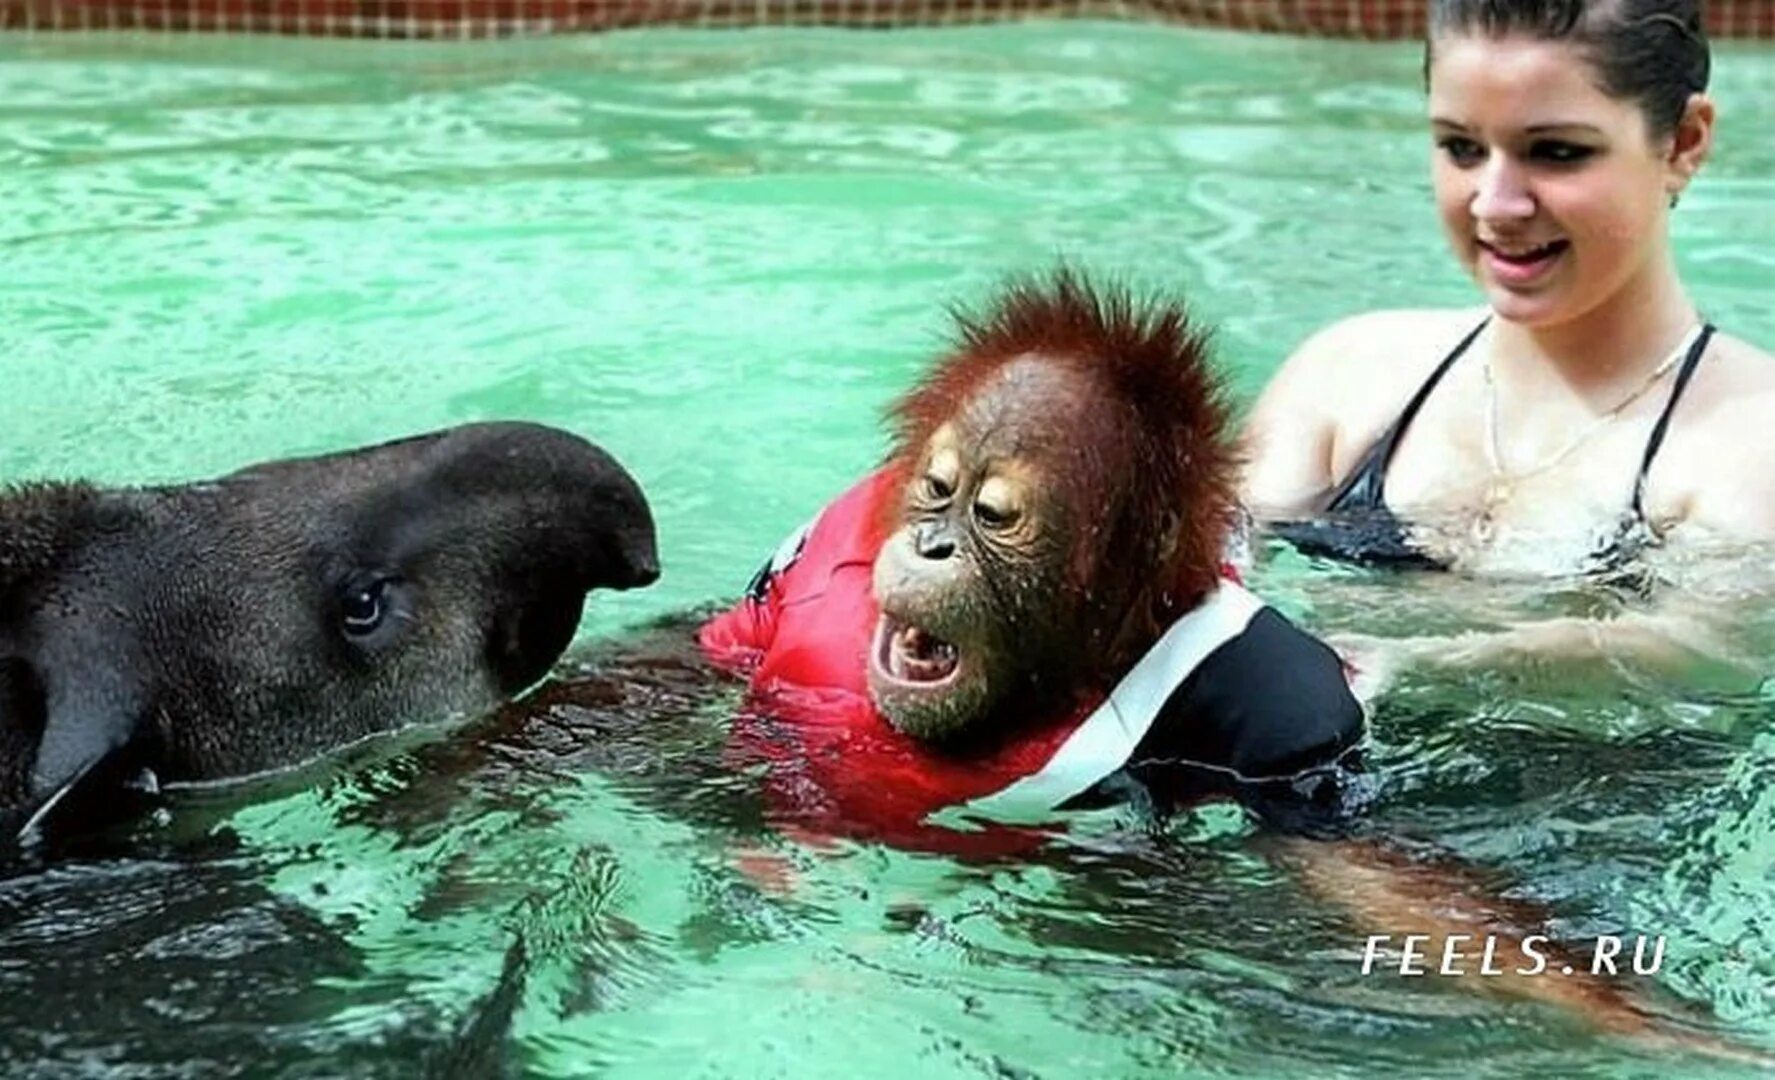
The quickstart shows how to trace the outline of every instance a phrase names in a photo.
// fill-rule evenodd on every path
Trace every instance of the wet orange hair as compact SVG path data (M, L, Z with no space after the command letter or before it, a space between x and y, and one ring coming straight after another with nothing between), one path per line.
M1077 425L1075 456L1109 465L1109 490L1068 492L1081 519L1093 523L1087 538L1086 580L1072 583L1107 608L1084 647L1116 676L1145 651L1174 619L1194 606L1215 586L1238 505L1235 490L1238 467L1225 391L1209 359L1209 334L1192 324L1184 307L1177 301L1137 298L1123 285L1094 285L1077 271L1064 267L1042 276L1013 279L978 313L956 309L953 344L919 383L888 409L893 437L891 463L909 479L925 445L1010 363L1030 357L1075 372L1094 395L1083 406L1090 422Z

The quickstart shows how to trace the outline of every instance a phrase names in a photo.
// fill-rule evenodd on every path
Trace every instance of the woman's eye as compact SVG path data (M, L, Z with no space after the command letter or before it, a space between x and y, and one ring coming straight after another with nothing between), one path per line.
M1531 154L1535 159L1556 164L1574 164L1592 156L1596 151L1590 147L1571 143L1550 141L1535 143L1531 149Z
M941 478L931 475L926 475L923 482L925 496L931 500L938 501L948 499L953 493L951 486Z
M1438 139L1437 144L1453 163L1459 166L1475 164L1482 160L1484 156L1483 148L1472 139L1456 136L1446 136Z
M366 586L353 589L345 593L342 604L342 617L343 627L347 635L355 637L367 636L375 631L382 623L386 614L385 594L387 582L379 581Z

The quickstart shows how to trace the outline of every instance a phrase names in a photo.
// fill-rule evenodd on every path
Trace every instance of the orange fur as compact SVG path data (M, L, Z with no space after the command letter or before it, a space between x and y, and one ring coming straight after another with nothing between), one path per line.
M1011 281L982 314L955 310L955 343L922 380L888 411L895 438L891 464L910 476L930 436L1012 361L1034 356L1081 375L1097 394L1086 406L1090 422L1078 425L1079 450L1093 461L1108 462L1116 482L1109 491L1085 492L1079 483L1071 494L1084 519L1101 523L1086 540L1083 579L1074 585L1125 615L1082 646L1113 679L1154 642L1167 626L1214 587L1235 515L1237 462L1224 390L1209 358L1208 333L1192 325L1184 306L1174 301L1135 298L1125 286L1098 286L1064 266L1048 275Z

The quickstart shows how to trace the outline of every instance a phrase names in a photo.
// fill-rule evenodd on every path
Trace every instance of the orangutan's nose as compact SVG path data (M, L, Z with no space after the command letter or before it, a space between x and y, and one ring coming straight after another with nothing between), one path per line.
M941 522L925 522L918 526L914 535L914 549L921 558L937 561L946 560L955 553L956 545L952 537Z

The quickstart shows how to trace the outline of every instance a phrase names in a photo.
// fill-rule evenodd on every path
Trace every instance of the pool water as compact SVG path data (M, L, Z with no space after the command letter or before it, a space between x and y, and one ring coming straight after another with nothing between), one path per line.
M660 525L665 576L652 590L595 598L580 644L597 693L581 704L494 718L272 782L176 795L164 813L59 862L0 881L0 1070L9 1075L274 1075L947 1076L1731 1074L1587 1033L1554 1013L1357 972L1362 936L1265 858L1240 812L1212 806L1162 826L1104 813L1027 861L986 866L856 844L799 846L764 825L753 779L720 762L732 690L624 659L650 620L731 597L775 541L882 454L878 413L943 341L943 305L980 299L1005 272L1070 261L1192 297L1244 402L1307 331L1343 313L1371 307L1471 303L1431 216L1416 48L1252 38L1123 24L1044 23L936 32L648 32L465 46L121 36L0 38L0 480L79 475L115 483L179 480L474 419L529 417L599 440L644 482ZM1524 668L1471 677L1411 676L1377 708L1373 735L1385 826L1504 872L1515 894L1551 903L1562 935L1666 934L1660 998L1738 1041L1775 1046L1775 689L1732 670L1679 679L1627 668L1571 674ZM1775 342L1775 52L1717 48L1720 146L1675 220L1685 276L1715 322L1765 347ZM1446 630L1563 600L1452 579L1402 581L1311 564L1284 551L1258 572L1258 587L1314 627L1375 632ZM1766 658L1775 626L1753 609L1744 646Z

